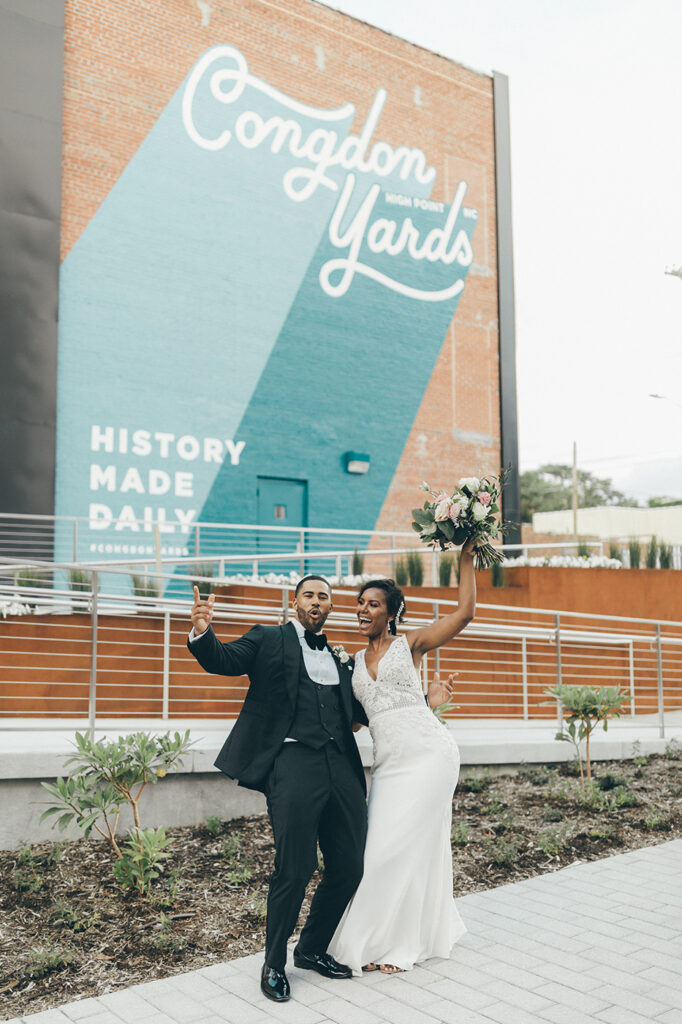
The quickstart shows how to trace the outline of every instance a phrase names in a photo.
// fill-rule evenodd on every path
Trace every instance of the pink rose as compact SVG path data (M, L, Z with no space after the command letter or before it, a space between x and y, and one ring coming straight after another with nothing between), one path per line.
M482 503L485 507L486 506L490 505L492 500L491 496L489 492L481 491L478 495L478 501Z
M450 496L446 492L441 492L436 498L434 503L439 504L445 501L451 500Z
M450 507L448 515L451 521L456 522L459 517L462 510L460 504L454 504Z

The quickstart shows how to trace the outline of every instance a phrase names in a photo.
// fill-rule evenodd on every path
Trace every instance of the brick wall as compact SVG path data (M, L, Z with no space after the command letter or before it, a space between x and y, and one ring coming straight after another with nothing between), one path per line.
M432 198L450 202L459 179L468 180L467 202L480 212L473 239L474 259L457 312L443 338L442 349L376 524L380 528L405 528L422 479L445 487L460 476L498 470L500 453L495 191L492 79L320 5L302 0L234 0L200 6L193 0L66 0L63 200L61 254L65 258L200 55L217 43L232 43L246 55L251 71L282 91L302 101L330 108L352 101L357 109L354 131L362 124L378 86L389 92L377 135L394 146L420 146L438 174ZM414 360L419 360L419 337L414 338Z

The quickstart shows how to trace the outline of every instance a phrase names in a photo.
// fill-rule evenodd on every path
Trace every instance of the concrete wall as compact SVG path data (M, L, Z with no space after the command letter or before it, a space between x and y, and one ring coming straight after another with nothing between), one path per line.
M199 825L210 815L226 820L246 815L266 813L263 795L241 788L211 767L219 747L209 743L188 758L183 772L166 777L146 792L141 803L142 824L149 827ZM78 829L72 826L63 833L52 830L49 821L39 823L49 797L40 785L41 780L53 781L57 774L64 773L64 760L69 754L40 752L45 743L44 733L24 734L22 752L0 752L0 849L11 849L44 841L73 840L80 838ZM571 745L554 741L554 726L525 728L520 724L498 722L470 727L455 722L451 727L458 740L463 775L483 766L490 767L493 772L514 771L520 763L557 763L570 760L573 755ZM663 753L669 740L653 736L653 722L643 718L642 723L612 728L609 733L596 736L592 744L592 761L621 759L632 756L634 740L639 740L641 753ZM356 736L368 781L372 755L371 738L364 728ZM672 717L667 734L682 740L682 719ZM130 816L122 814L120 824L122 832L131 825Z

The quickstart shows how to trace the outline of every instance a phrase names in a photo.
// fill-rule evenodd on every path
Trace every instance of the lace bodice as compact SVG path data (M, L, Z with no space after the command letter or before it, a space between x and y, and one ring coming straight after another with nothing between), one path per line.
M363 706L370 722L374 716L387 711L409 708L426 709L422 687L412 659L412 654L406 637L401 634L391 645L378 664L376 682L370 675L365 664L365 651L361 650L355 657L355 665L352 681L354 694Z

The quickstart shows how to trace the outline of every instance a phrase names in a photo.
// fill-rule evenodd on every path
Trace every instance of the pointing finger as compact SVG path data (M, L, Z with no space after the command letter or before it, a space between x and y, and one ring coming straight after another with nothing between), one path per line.
M194 606L197 606L199 602L200 598L198 587L195 584L193 587L194 602Z

